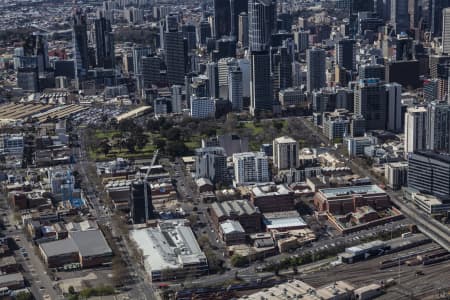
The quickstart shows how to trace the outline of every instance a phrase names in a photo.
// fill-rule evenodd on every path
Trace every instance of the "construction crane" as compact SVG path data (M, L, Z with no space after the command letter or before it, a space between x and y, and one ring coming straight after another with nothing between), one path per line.
M143 179L144 188L144 192L145 210L145 216L146 222L147 222L149 218L148 205L148 177L152 168L154 165L156 161L159 151L159 149L156 149L154 153L152 161Z

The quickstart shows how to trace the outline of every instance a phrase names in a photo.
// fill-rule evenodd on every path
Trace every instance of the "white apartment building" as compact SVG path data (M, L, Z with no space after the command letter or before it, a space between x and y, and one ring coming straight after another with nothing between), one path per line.
M191 99L191 106L190 110L191 116L192 118L201 119L213 118L215 115L215 104L214 99L206 97L198 97L192 96Z
M240 185L257 182L266 182L270 181L268 159L264 152L245 152L243 153L237 153L233 154L234 172L235 179L234 181L235 185Z
M298 167L299 163L298 144L295 140L290 137L285 136L274 139L273 144L273 160L274 164L279 170L286 169L294 168Z

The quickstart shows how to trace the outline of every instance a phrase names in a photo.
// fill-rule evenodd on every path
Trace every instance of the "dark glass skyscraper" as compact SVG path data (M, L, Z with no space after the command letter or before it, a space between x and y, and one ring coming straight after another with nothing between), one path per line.
M276 32L276 1L270 0L249 0L248 7L249 36L249 46L251 51L264 51L268 50L270 46L270 42L272 33Z
M97 66L105 68L110 69L115 67L114 39L113 33L112 33L110 21L102 16L94 21L95 29L96 51L96 62Z
M214 0L214 36L217 40L223 36L228 36L231 31L231 13L230 0Z
M87 25L86 16L82 10L78 9L74 12L73 19L73 29L72 33L73 51L75 66L75 75L77 82L79 88L80 81L84 80L87 75L89 64L89 53L87 35Z
M273 97L271 77L270 68L271 68L270 59L270 55L268 51L252 51L250 59L251 66L250 89L250 114L255 115L262 111L272 111L273 105Z
M337 64L341 67L345 68L347 70L354 70L356 67L356 57L355 44L355 40L349 39L343 39L338 42L336 46L336 54Z
M167 80L170 85L174 84L183 85L186 65L185 46L182 32L178 30L178 28L174 23L169 21L174 19L169 16L166 16L167 25L166 23L166 29L164 33L164 47L165 61L167 69Z

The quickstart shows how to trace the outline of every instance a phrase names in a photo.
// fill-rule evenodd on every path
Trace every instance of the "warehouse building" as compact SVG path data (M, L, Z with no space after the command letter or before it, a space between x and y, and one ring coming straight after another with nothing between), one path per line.
M87 268L97 266L111 262L113 253L100 230L90 230L86 231L74 231L69 233L69 238L46 243L39 244L40 253L45 264L50 268L61 267L68 264L79 263L82 268Z

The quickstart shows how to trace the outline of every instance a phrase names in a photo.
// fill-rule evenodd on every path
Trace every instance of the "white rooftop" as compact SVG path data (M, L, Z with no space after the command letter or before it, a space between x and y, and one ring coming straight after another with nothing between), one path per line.
M242 226L238 221L232 220L228 220L223 222L220 224L221 229L224 234L228 234L236 232L245 233L245 231Z
M145 269L149 272L167 269L179 269L188 264L202 263L206 262L206 256L201 250L193 233L190 227L184 225L184 222L177 222L173 220L161 222L157 228L148 228L135 230L131 232L131 236L143 253Z

